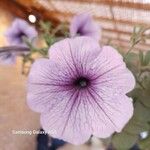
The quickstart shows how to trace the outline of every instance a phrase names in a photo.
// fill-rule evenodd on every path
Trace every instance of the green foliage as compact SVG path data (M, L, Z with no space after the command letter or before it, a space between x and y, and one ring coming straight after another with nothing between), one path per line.
M134 52L130 52L127 56L126 60L127 58L127 62L133 63L131 62L135 61L138 61L139 59L138 58L138 54Z
M150 148L150 136L149 136L145 139L141 140L139 146L141 149L142 150L149 150Z
M134 114L130 121L128 123L124 128L122 132L120 133L116 133L112 138L112 142L114 146L117 150L127 150L133 146L134 144L139 142L140 141L139 136L140 133L145 131L149 131L150 129L150 124L149 126L150 118L150 109L146 107L141 103L137 101L134 105Z
M143 65L144 61L144 55L142 51L139 51L139 56L140 64Z
M150 127L148 123L149 123L150 119L150 109L146 108L148 107L143 107L145 106L141 103L137 101L138 102L135 102L134 110L134 114L130 121L128 123L123 130L131 134L137 134L137 135L144 131L146 131L150 129Z
M150 133L147 138L143 140L139 138L140 133L146 131L150 131L150 51L144 52L143 51L133 52L131 51L135 48L133 47L140 42L144 42L147 38L144 33L150 28L146 27L135 27L132 34L130 42L131 42L131 45L129 49L125 55L124 53L124 60L126 64L130 71L131 70L135 77L137 83L135 88L130 92L127 95L133 99L134 105L134 112L133 116L124 128L122 132L120 133L115 133L112 137L112 143L116 150L129 150L135 143L140 145L141 150L149 150L150 148Z
M125 59L126 64L129 69L129 71L130 69L135 76L139 71L139 58L138 54L134 52L130 52L126 57L126 61Z
M138 100L135 104L134 111L134 117L133 115L134 120L136 120L138 122L144 123L143 124L147 122L147 124L150 120L150 109L149 108L144 106L141 101L139 102Z
M137 135L141 133L142 132L149 130L149 124L147 123L143 123L139 121L137 121L137 120L133 118L134 119L131 119L124 129L124 132L131 133L129 134Z
M140 51L139 53L139 57L141 66L145 66L149 65L150 59L150 51L147 51L144 55L144 52Z
M150 51L147 51L145 55L144 63L145 67L147 65L149 65L150 61Z
M114 146L117 150L127 150L133 146L136 142L138 140L138 136L137 135L133 135L126 132L122 132L120 133L114 134L112 138L112 142Z
M145 27L143 26L136 26L133 28L133 32L131 36L130 41L132 44L136 44L142 40L144 40L142 36L145 31Z

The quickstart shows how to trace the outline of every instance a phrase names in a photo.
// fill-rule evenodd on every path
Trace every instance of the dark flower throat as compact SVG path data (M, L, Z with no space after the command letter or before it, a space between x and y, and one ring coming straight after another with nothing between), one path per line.
M74 81L74 85L81 88L84 88L88 86L90 82L88 78L84 77L80 77L78 78Z
M27 35L23 32L21 32L16 36L23 38L21 37L25 36Z
M16 36L19 40L20 39L21 42L23 42L23 37L27 37L27 36L24 32L20 31Z

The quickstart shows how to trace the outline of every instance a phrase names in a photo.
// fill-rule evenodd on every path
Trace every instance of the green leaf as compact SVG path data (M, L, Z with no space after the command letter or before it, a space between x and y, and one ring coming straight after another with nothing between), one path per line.
M145 107L143 104L137 101L135 104L134 113L134 117L133 115L134 120L136 120L138 122L144 123L150 121L150 108Z
M150 120L150 108L149 110L146 106L145 108L144 105L137 101L138 102L135 102L134 114L130 121L128 123L123 130L127 132L128 133L133 134L137 134L137 135L142 132L144 131L148 131L150 128L149 124L148 123Z
M132 44L136 43L137 44L141 39L142 41L141 36L144 31L145 31L145 27L143 26L138 26L140 25L134 27L132 35L130 41Z
M137 55L138 57L137 53L131 52L127 55L126 59L130 61L133 61L138 58Z
M148 65L150 62L150 51L147 51L145 55L144 64L144 65Z
M46 22L40 21L39 23L40 27L45 33L49 33L50 30L52 25L51 22Z
M141 88L137 87L135 88L130 92L127 94L128 96L134 98L132 99L137 99L139 96L139 94L140 96L143 91Z
M146 106L150 108L150 96L146 94L143 96L143 99L141 99L141 102Z
M144 61L144 56L142 51L139 51L139 56L140 64L143 65Z
M145 139L140 141L139 146L141 149L142 150L149 150L150 146L150 136L149 136Z
M144 91L140 94L142 95L139 95L138 100L142 101L140 102L142 103L147 107L149 107L150 109L150 94L149 90L142 90Z
M138 135L135 135L129 134L125 132L121 132L121 133L114 134L114 136L112 138L112 143L114 147L118 150L127 150L133 146L136 142L138 139Z
M124 131L131 134L137 135L141 133L141 132L148 131L150 128L149 124L147 123L137 122L134 118L130 120L123 130Z
M150 79L146 79L148 80L144 81L144 87L146 87L146 89L142 89L138 87L134 89L129 93L127 94L128 96L133 98L133 100L138 101L139 101L144 105L150 109Z
M143 78L143 81L142 81L145 88L146 88L147 92L147 93L150 97L150 92L147 91L150 91L150 73L148 72L146 72L142 74Z

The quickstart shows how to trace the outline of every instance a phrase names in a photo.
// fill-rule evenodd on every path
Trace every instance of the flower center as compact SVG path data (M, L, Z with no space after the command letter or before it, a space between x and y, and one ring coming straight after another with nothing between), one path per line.
M78 30L77 32L77 36L80 36L85 34L81 31L83 30Z
M21 38L27 35L23 32L20 32L17 36Z
M21 43L22 42L24 37L28 37L27 36L24 32L20 31L16 36L19 40L20 38Z
M74 81L74 85L80 87L80 88L84 88L88 86L90 81L89 80L89 79L84 77L80 77L78 78Z

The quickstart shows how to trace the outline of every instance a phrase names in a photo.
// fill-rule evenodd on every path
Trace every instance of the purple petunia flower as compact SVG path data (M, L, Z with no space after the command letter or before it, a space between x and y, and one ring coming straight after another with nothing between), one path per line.
M88 36L92 38L93 38L98 41L99 40L100 40L101 35L100 31L100 27L97 25L89 14L87 14L83 13L85 14L76 15L71 22L70 29L70 36L73 37L78 36L76 35L83 36Z
M7 47L0 48L1 49L3 50L3 48L6 50L2 52L0 49L0 64L14 64L16 60L16 56L20 55L21 54L27 54L29 51L29 49L27 49L27 46L23 39L24 37L31 41L37 36L37 32L34 27L33 27L30 25L25 21L21 19L15 19L13 22L11 27L6 31L5 35L8 41L11 46L9 47ZM11 49L13 50L10 50Z
M25 21L21 19L15 19L12 24L11 27L7 30L5 34L8 41L11 45L23 46L27 46L26 45L23 40L23 37L25 37L29 40L33 40L33 37L34 39L37 35L37 32L34 27L33 27L30 25Z
M134 88L135 84L134 78L131 72L127 69L122 57L116 50L109 46L104 46L102 49L92 38L86 37L77 37L72 39L66 39L54 44L49 50L49 55L50 59L38 59L33 65L30 72L28 80L28 90L27 101L30 108L35 111L41 113L41 124L45 131L49 133L53 137L65 140L73 144L81 144L85 142L93 135L102 138L109 137L112 133L121 131L133 114L133 108L132 99L127 97L126 94Z

